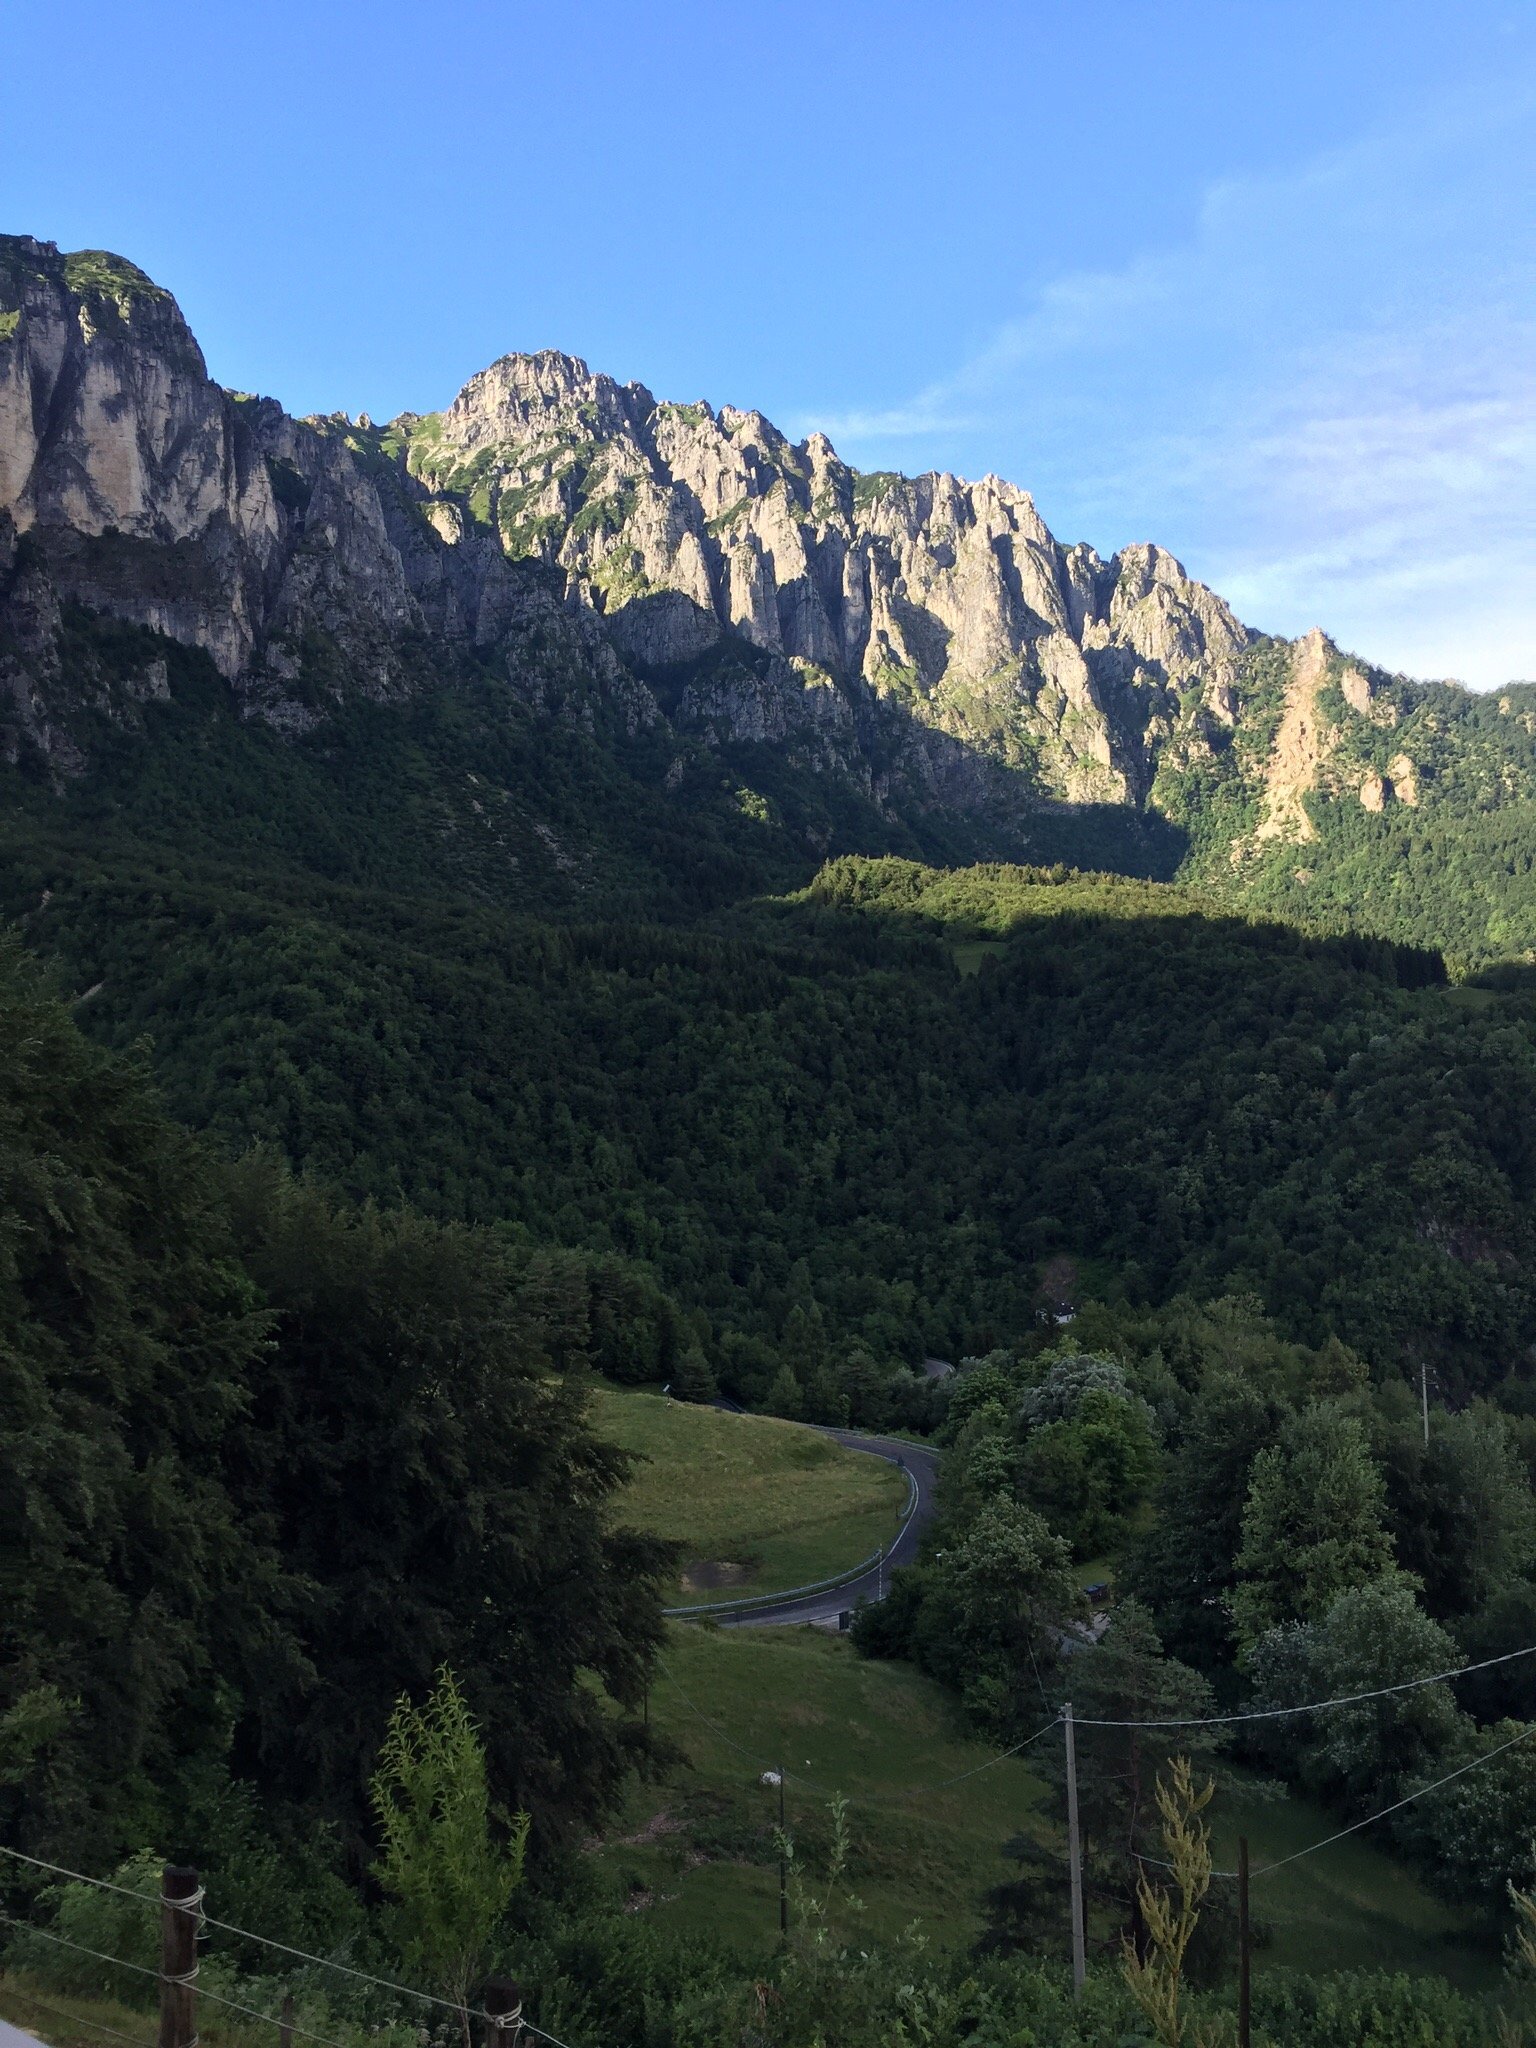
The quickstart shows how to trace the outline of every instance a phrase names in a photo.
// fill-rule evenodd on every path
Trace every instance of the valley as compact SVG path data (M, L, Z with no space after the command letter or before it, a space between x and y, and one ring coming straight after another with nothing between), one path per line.
M1517 1933L1536 1912L1536 685L1486 693L1390 673L1327 638L1260 633L1156 543L1063 544L1013 483L854 469L821 433L792 441L755 410L664 400L552 349L500 357L436 412L305 417L215 383L174 297L124 256L0 237L0 1495L1 2011L35 2000L137 2043L149 2020L163 1861L199 1872L219 1938L202 1983L218 2048L265 2048L285 1994L324 2048L451 2048L509 1971L554 2048L1086 2048L1151 2038L1151 1962L1226 2040L1240 1943L1231 1858L1251 1845L1259 2037L1303 2048L1484 2048L1530 2017ZM1069 1968L1073 1853L1084 1890L1085 1982ZM1171 1884L1188 1908L1187 1946L1163 1940Z

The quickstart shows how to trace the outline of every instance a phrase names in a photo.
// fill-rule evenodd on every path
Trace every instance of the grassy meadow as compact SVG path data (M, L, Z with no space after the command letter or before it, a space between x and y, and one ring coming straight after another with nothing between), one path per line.
M946 1786L943 1782L987 1764L991 1751L955 1733L953 1712L940 1689L904 1664L861 1661L843 1636L812 1628L727 1629L674 1623L650 1706L651 1718L688 1759L661 1784L635 1790L623 1821L598 1853L648 1910L692 1931L708 1930L749 1953L770 1951L778 1936L778 1873L772 1843L778 1792L760 1783L762 1772L782 1760L787 1774L787 1823L814 1877L830 1841L829 1802L840 1793L850 1801L850 1883L865 1911L837 1915L891 1938L917 1919L934 1939L964 1943L980 1932L980 1893L1007 1873L997 1850L1004 1837L1030 1824L1046 1789L1022 1762L1008 1761Z
M683 1566L677 1588L677 1603L776 1591L826 1578L865 1559L896 1534L909 1489L903 1475L884 1460L850 1451L794 1423L670 1401L658 1393L597 1387L592 1394L596 1433L641 1458L619 1500L620 1520L683 1545Z
M838 1909L844 1923L887 1939L915 1923L936 1946L970 1945L982 1931L985 1889L1013 1874L999 1850L1015 1832L1052 1838L1045 1782L1030 1765L1052 1737L1022 1757L991 1763L993 1752L957 1733L952 1709L940 1689L905 1664L861 1661L845 1638L810 1628L746 1629L673 1624L650 1716L688 1760L659 1784L637 1789L597 1856L639 1909L692 1932L707 1931L749 1955L766 1956L777 1939L778 1873L772 1845L778 1793L760 1782L762 1771L782 1759L786 1767L788 1827L814 1878L830 1843L829 1800L846 1796L852 1847L848 1883L864 1910ZM1468 1916L1436 1897L1395 1860L1356 1835L1253 1883L1258 1969L1286 1966L1307 1970L1379 1968L1443 1975L1469 1989L1491 1988L1498 1980L1498 1958L1476 1943ZM1305 1800L1262 1800L1232 1780L1210 1808L1217 1867L1232 1868L1239 1833L1247 1835L1255 1869L1333 1834L1339 1822Z

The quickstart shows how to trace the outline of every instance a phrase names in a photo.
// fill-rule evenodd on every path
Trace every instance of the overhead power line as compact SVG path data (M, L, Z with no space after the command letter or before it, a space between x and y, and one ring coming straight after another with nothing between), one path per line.
M1027 1738L1005 1751L997 1753L976 1766L930 1787L919 1787L913 1789L938 1791L947 1789L1014 1757L1030 1747L1053 1729L1063 1725L1059 1714Z
M203 1913L202 1924L313 1965L338 1972L378 1988L456 2013L463 2011L455 2002L398 1984L329 1958L314 1954ZM92 1877L0 1844L0 1854L35 1868L158 1908L163 1903L159 1896L146 1894L104 1879ZM129 1970L143 1967L108 1957L98 1958ZM64 1939L48 1935L45 1930L34 1927L30 1930L50 1939ZM16 1920L18 1926L31 1925Z
M1250 1878L1255 1880L1308 1856L1368 1827L1491 1761L1506 1751L1536 1734L1536 1724L1525 1728L1517 1735L1438 1779L1418 1788L1401 1799L1297 1851L1251 1871ZM1163 1859L1138 1853L1136 1861L1171 1870L1174 1866ZM1213 1878L1236 1880L1238 1872L1214 1869L1210 1873Z
M1536 1725L1525 1728L1517 1735L1427 1785L1418 1788L1401 1799L1371 1815L1303 1849L1260 1868L1250 1874L1255 1878L1264 1876L1367 1827L1486 1764L1536 1733Z
M310 1964L332 1970L379 1989L459 2015L466 2009L453 2001L406 1986L204 1914L202 1924ZM145 1894L105 1879L95 1878L0 1844L0 1853L38 1869L158 1908L164 1902L156 1895ZM160 1972L108 1955L0 1911L0 1920L50 1941L88 1955L108 1965L159 1979ZM289 2024L292 2032L330 2048L341 2046L295 2023L285 2023L280 2018L239 2004L199 1983L198 1993L247 2016L279 2026ZM530 2021L523 2020L523 2028L560 2048L568 2046Z
M108 1880L88 1876L0 1844L0 1853L33 1867L70 1880L94 1886L157 1908L162 1904L161 1896L142 1893Z
M1073 1716L1077 1726L1122 1729L1195 1728L1286 1718L1362 1703L1440 1683L1536 1654L1536 1644L1521 1649L1445 1671L1359 1693L1299 1705L1226 1714L1163 1719L1125 1720Z
M0 1920L18 1929L92 1958L115 1969L123 1969L159 1982L162 1974L158 1970L107 1954L7 1913L0 1911Z

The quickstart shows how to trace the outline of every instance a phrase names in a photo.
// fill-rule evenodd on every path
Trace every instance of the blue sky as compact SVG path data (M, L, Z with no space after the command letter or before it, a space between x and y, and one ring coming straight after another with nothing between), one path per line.
M428 410L504 349L557 345L668 397L755 405L797 435L821 425L859 466L996 471L1026 486L1063 539L1162 541L1260 627L1294 633L1314 624L1386 666L1489 685L1536 670L1536 6L1338 0L871 5L859 0L434 3L9 0L0 81L0 228L125 252L178 294L219 379L307 410Z

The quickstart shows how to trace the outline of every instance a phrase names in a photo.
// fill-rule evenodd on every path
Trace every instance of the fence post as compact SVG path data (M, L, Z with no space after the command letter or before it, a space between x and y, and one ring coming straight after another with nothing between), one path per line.
M500 1978L486 1981L483 1991L485 2048L515 2048L523 2027L522 1995L518 1984L511 1979Z
M158 2048L197 2048L195 1981L198 1967L196 1950L202 1893L195 1868L166 1864L162 1873L162 1916Z

